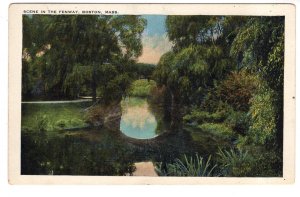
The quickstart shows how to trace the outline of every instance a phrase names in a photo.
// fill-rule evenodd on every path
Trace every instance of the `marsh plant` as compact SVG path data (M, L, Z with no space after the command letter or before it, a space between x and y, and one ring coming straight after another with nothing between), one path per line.
M197 154L196 154L194 158L191 156L189 159L185 154L183 160L181 160L177 158L174 163L167 163L164 167L161 162L157 164L155 169L159 176L192 176L205 177L214 176L214 171L217 166L218 165L213 165L211 161L211 157L210 155L206 161L205 160L205 159Z

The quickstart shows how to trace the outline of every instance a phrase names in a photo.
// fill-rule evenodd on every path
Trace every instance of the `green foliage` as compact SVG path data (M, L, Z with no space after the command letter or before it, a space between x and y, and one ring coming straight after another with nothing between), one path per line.
M21 126L22 130L26 128L32 131L36 131L41 130L38 128L44 128L43 130L47 131L51 131L63 129L68 128L75 128L86 127L87 125L84 120L83 116L84 116L83 110L90 105L90 102L86 102L84 103L72 103L40 104L22 104L22 115ZM38 122L40 126L36 126Z
M190 113L184 116L183 119L185 123L194 123L201 124L207 122L220 122L224 120L225 118L225 113L223 112L218 112L212 113L195 109L193 109Z
M198 128L202 130L204 132L212 134L225 139L230 139L232 138L234 133L232 129L223 123L205 123L198 126Z
M222 23L222 16L167 16L166 22L166 26L169 38L169 39L175 43L174 47L175 51L186 47L192 44L197 44L202 43L213 42L215 35L220 36L222 29L221 25Z
M160 59L158 64L153 73L153 77L158 84L159 85L163 85L163 84L167 85L171 82L169 82L169 78L174 78L174 76L172 77L168 75L174 75L176 74L174 69L172 68L173 66L172 62L174 58L174 53L171 51L162 55ZM171 72L172 71L174 72Z
M244 70L240 71L234 71L227 75L227 77L223 80L218 81L218 84L216 83L214 88L208 89L206 94L203 99L201 103L201 107L206 110L211 112L224 110L228 112L234 110L248 112L250 104L249 102L252 97L256 92L259 86L262 81L258 79L258 76L251 74Z
M258 177L282 177L283 168L282 153L280 153L276 150L261 148L263 150L258 150L257 151L253 153L254 162L253 162L252 166L251 176ZM254 150L256 150L253 146L252 148Z
M253 164L253 160L247 151L230 149L229 151L219 149L218 153L216 154L220 157L218 157L218 163L220 163L220 166L223 170L222 174L226 176L241 177L249 176L250 172L251 172L252 168L254 168Z
M135 72L137 76L137 78L139 78L150 79L155 68L155 65L153 64L139 63L137 63L132 66L133 68L133 72Z
M36 116L35 119L35 123L33 127L35 131L42 132L43 132L47 131L49 122L48 117L45 115L41 116Z
M95 102L96 99L98 86L101 90L100 94L103 96L104 103L113 98L120 99L126 92L132 77L127 72L130 70L128 65L133 64L136 58L140 55L142 50L141 35L147 22L139 16L114 16L110 15L96 16L89 15L83 16L68 15L46 16L34 15L30 17L25 15L23 30L25 36L23 38L23 77L23 82L29 84L24 86L23 97L26 98L35 96L51 98L75 98L87 88L91 90ZM109 93L112 97L106 96Z
M195 158L191 157L189 158L185 155L184 154L184 160L176 159L174 163L167 163L165 167L163 167L162 163L158 163L155 167L155 169L159 176L191 176L206 177L213 176L216 165L213 165L211 161L211 157L210 155L206 161L202 157L197 154L196 154Z
M129 95L132 96L141 97L145 97L149 96L152 89L156 87L156 85L155 81L151 80L142 79L138 80L137 80L132 83L130 88Z
M236 133L244 135L247 134L250 124L250 118L248 113L247 112L239 111L235 111L231 110L233 111L229 112L227 117L225 121L224 121L226 125L227 125L233 129Z
M270 89L266 87L265 88L261 88L257 94L251 99L251 105L249 113L250 113L251 119L251 125L249 129L249 135L255 144L264 144L269 141L274 141L274 138L276 138L276 133L279 132L283 132L281 131L277 131L276 124L276 117L277 112L274 103L274 97L276 97L275 92Z
M57 126L61 128L64 128L66 125L67 124L65 120L58 120L56 123Z
M258 77L243 70L242 71L230 73L225 80L221 81L219 85L217 86L216 91L217 97L224 102L225 102L232 106L234 110L248 111L249 109L249 100L250 100L257 89L259 82Z
M282 91L283 85L284 50L284 17L250 17L246 24L242 27L241 27L234 40L231 47L231 55L237 57L242 57L240 61L242 66L246 67L250 70L257 72L262 78L266 80L271 89L278 91Z
M154 78L158 83L160 85L165 85L171 92L176 98L180 102L186 104L194 103L198 104L205 93L204 88L206 88L213 85L213 81L222 78L224 74L232 67L228 58L224 58L224 52L221 47L217 46L209 46L191 45L187 47L182 49L177 52L169 52L163 55L160 60L154 72Z

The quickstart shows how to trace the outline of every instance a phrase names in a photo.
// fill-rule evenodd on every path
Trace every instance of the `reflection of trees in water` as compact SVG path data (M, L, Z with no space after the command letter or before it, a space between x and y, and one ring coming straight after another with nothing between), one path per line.
M149 107L147 102L146 100L140 105L127 105L126 104L125 109L122 115L122 120L127 124L132 125L132 127L141 129L145 127L146 123L154 124L156 121L156 120L153 114L149 111Z
M107 131L101 141L96 143L85 139L80 136L76 135L73 136L67 135L61 137L57 136L53 137L44 137L39 134L22 134L21 170L21 174L45 174L68 175L68 174L75 175L124 175L127 173L131 173L134 171L133 160L130 155L131 151L129 146L125 146L119 141L112 138Z
M155 118L157 122L157 125L156 134L158 134L158 135L166 131L169 131L170 129L170 115L171 114L167 113L166 108L164 105L164 103L158 103L152 99L150 98L148 98L147 101L149 106L148 108L153 115L154 113Z
M151 110L147 113L152 113L157 121L157 131L160 135L154 139L148 140L139 140L129 139L123 136L119 130L110 130L103 128L98 128L93 130L71 131L59 133L52 131L50 134L46 132L22 131L22 137L21 142L22 146L21 153L21 174L43 175L47 174L64 175L123 175L132 173L134 169L133 163L148 160L155 162L173 162L175 158L180 158L183 154L192 155L196 152L203 156L214 152L217 147L217 142L209 147L201 146L194 142L190 132L179 128L177 132L161 132L170 130L170 122L165 120L164 107L148 99L148 105L141 105L144 110ZM140 113L135 112L135 115L140 115Z
M189 132L182 130L175 132L168 132L163 134L152 140L137 140L125 138L119 131L113 131L105 129L99 130L90 130L67 132L59 135L57 134L50 136L44 133L26 132L22 132L21 171L22 174L42 175L44 174L67 175L123 175L132 173L134 169L133 163L152 159L153 162L173 162L176 158L180 158L183 154L192 155L196 152L203 156L207 154L211 154L211 150L196 146Z

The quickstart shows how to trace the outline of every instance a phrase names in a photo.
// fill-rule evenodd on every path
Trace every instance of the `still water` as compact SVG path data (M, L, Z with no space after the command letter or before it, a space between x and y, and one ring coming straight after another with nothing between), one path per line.
M203 156L210 154L214 154L218 149L218 147L227 144L197 129L191 128L182 128L174 132L169 129L169 122L165 121L162 107L147 101L147 99L135 98L127 98L121 102L122 112L121 122L119 126L120 130L110 130L106 128L84 128L73 130L63 130L39 131L32 128L24 128L29 125L36 124L36 117L42 114L47 114L47 117L52 117L49 121L51 124L58 121L63 118L70 117L77 121L84 114L79 114L91 104L88 103L68 104L22 104L21 158L21 174L26 175L122 175L131 174L135 171L134 163L143 161L162 162L172 162L177 158L181 158L184 154L193 156L196 152ZM78 117L75 118L76 112Z
M150 107L146 99L138 98L127 98L122 101L121 107L122 105L122 114L120 126L120 131L126 135L126 136L137 139L150 139L155 137L158 135L157 128L157 122L156 118L152 112L151 113Z

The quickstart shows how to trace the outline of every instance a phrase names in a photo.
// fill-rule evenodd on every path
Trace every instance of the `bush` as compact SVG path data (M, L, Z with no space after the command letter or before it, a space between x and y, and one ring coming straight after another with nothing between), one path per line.
M249 102L252 97L256 91L259 83L258 77L247 72L243 70L238 72L233 72L229 74L227 78L221 82L219 86L217 87L216 92L218 98L232 106L234 110L241 111L248 111L249 109Z
M211 112L216 111L223 109L228 109L228 105L236 111L248 111L250 106L250 100L256 92L260 82L257 76L250 74L244 70L237 72L233 72L227 76L227 78L219 83L215 88L209 90L201 103L201 107Z
M204 123L204 124L197 126L204 132L206 132L217 136L225 139L229 139L233 137L234 133L232 129L224 124L222 123Z
M224 120L226 115L225 114L223 111L221 112L210 113L205 111L193 110L192 110L190 114L186 115L183 117L183 121L186 123L192 123L196 122L197 124L201 124L205 122L220 122Z
M222 167L222 174L225 176L242 177L249 176L249 175L251 171L254 166L253 165L254 163L252 158L248 153L247 151L243 151L239 149L237 150L231 149L228 151L219 149L218 153L216 154L220 157L218 157L218 161L220 164L221 169Z
M131 96L142 97L146 97L150 95L150 92L152 88L156 86L156 85L155 81L151 80L141 79L133 82L130 88L129 95Z
M267 141L274 140L277 131L276 124L276 120L277 114L276 109L273 102L276 97L273 91L266 87L260 90L251 100L250 114L251 116L251 124L249 130L249 135L252 139L255 144L265 144Z
M206 177L213 176L214 172L214 171L217 166L211 164L211 157L210 155L206 161L202 158L204 157L199 157L197 153L195 157L196 158L190 157L189 160L185 154L183 160L178 159L177 158L173 164L167 163L163 168L162 163L158 163L155 168L155 169L159 176L191 176Z

